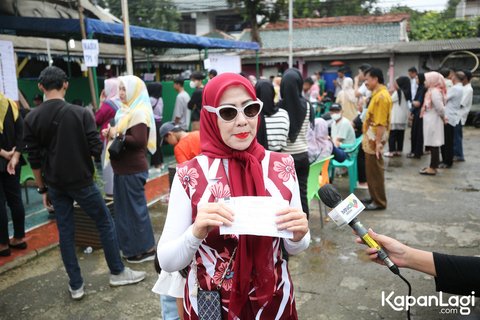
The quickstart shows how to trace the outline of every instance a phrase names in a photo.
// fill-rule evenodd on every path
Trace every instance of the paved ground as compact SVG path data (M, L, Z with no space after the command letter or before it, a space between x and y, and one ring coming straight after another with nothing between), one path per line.
M387 190L389 202L388 210L372 213L363 212L360 217L365 225L373 227L378 232L394 236L412 246L448 253L464 255L478 255L480 251L480 213L478 209L480 201L480 176L478 172L480 161L480 131L468 128L465 133L465 150L467 162L456 164L453 169L442 171L437 177L426 177L418 175L418 169L427 164L429 159L413 160L403 157L390 160L386 167ZM382 289L387 295L394 290L396 295L406 295L407 289L404 283L385 268L366 261L360 246L354 244L350 229L339 229L332 223L327 223L324 229L320 229L318 207L316 203L312 203L314 208L311 220L312 244L307 251L291 259L290 269L295 284L299 319L330 319L334 320L365 319L406 319L406 314L382 305ZM67 289L67 280L57 247L20 267L0 275L0 319L160 319L158 297L150 291L156 279L152 264L148 264L137 267L148 272L148 278L139 285L119 288L109 288L107 269L101 250L86 255L79 247L79 255L86 284L86 297L80 302L71 302ZM432 277L413 271L405 270L401 272L412 283L414 296L418 297L436 293ZM480 309L476 307L477 316L465 317L442 314L455 311L434 307L417 307L412 309L412 319L480 319ZM160 235L165 217L165 204L157 204L151 211L156 233ZM348 183L346 179L336 179L345 196ZM365 190L358 190L357 195L362 198L366 194Z

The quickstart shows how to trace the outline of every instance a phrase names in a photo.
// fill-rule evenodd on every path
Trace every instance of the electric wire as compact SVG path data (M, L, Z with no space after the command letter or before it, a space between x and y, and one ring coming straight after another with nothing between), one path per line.
M398 275L407 285L408 287L408 297L410 297L412 293L412 290L411 285L406 278L404 278L399 272ZM410 309L408 305L408 303L406 308L407 314L407 319L410 320L411 320L410 313Z

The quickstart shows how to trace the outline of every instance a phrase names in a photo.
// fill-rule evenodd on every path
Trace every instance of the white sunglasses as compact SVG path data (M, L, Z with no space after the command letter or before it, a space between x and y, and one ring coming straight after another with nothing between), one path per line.
M207 105L203 106L208 112L212 113L216 113L218 117L220 117L223 121L228 122L235 120L239 112L243 113L244 116L249 119L256 117L261 111L263 107L263 102L257 99L258 100L248 102L243 106L239 108L233 105L223 105L217 108Z

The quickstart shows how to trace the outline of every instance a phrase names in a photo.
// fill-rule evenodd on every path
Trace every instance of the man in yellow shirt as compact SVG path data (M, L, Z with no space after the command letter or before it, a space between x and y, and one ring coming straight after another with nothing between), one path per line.
M366 174L369 192L371 197L371 202L366 205L366 210L381 210L386 208L387 204L384 177L384 162L382 156L384 144L388 141L389 125L390 114L392 106L392 101L389 93L384 83L384 79L382 71L377 68L370 68L366 73L366 86L372 93L363 127L363 137L362 146L365 153L365 160Z

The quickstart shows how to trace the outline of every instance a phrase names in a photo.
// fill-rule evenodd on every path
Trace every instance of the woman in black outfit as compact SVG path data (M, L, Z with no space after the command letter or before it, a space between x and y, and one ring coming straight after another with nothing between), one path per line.
M417 76L417 80L418 86L416 94L412 102L412 108L411 112L413 117L412 123L411 134L411 153L407 154L407 158L413 158L420 159L423 154L423 120L420 116L420 112L424 101L426 90L424 83L425 81L425 77L424 73L419 73Z
M296 173L298 178L303 212L307 213L308 218L309 212L307 197L307 181L309 172L308 147L307 134L309 127L314 128L314 109L306 99L302 96L303 84L303 79L298 69L292 68L285 71L280 86L280 94L282 99L279 103L279 108L287 110L290 121L290 124L288 136L287 145L282 152L292 155L294 161Z
M155 153L151 157L151 165L158 169L162 168L163 162L163 156L161 148L161 144L162 140L159 134L159 129L162 125L163 113L164 103L163 105L162 90L162 84L158 82L147 84L147 88L154 115L155 121L157 141L157 148Z

